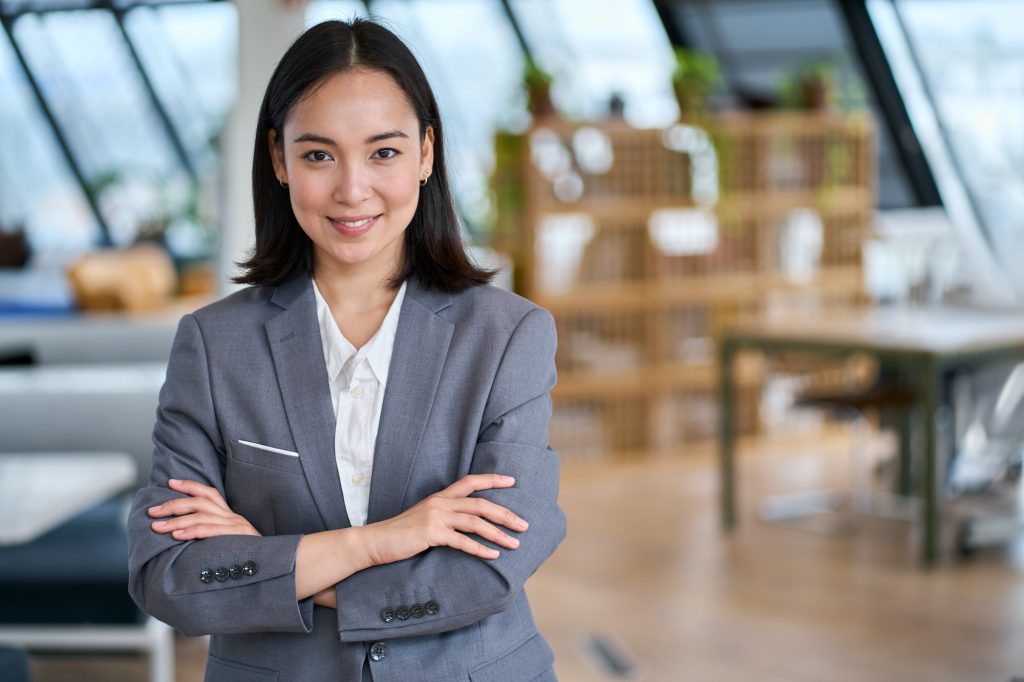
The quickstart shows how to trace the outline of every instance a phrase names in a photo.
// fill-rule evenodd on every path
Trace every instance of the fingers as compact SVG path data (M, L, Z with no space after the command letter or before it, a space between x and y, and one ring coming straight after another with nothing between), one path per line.
M529 525L527 521L506 508L483 498L444 498L440 494L433 496L432 502L439 509L478 516L516 531L526 531Z
M194 539L224 535L251 535L258 536L259 534L245 519L236 515L229 517L216 514L196 513L165 520L158 520L151 524L154 531L164 534L170 533L175 539Z
M470 474L457 481L438 493L438 496L449 498L466 497L477 491L491 489L512 487L515 483L515 478L498 474Z
M207 498L190 497L172 499L162 504L149 508L148 513L151 517L158 518L183 515L198 512L225 514L231 512L219 506Z
M172 537L177 540L195 540L218 536L233 535L260 535L247 526L225 526L213 524L201 524L197 525L175 530L171 532Z
M461 532L471 532L498 545L511 549L517 548L521 541L505 533L495 526L472 514L458 514L452 526Z
M452 538L446 544L451 547L471 555L486 559L495 559L500 556L500 552L472 539L467 536L460 533L453 533Z
M508 509L488 500L481 498L466 498L454 501L453 508L458 512L475 515L519 532L527 530L529 523Z
M169 487L174 490L190 496L198 497L207 499L226 510L230 510L227 504L219 492L214 488L192 480L170 479L168 482Z

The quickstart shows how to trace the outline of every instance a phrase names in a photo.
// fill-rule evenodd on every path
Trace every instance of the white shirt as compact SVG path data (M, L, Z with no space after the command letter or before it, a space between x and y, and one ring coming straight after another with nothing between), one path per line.
M366 525L375 445L381 414L383 400L400 312L406 289L403 283L379 329L363 347L357 350L341 333L322 294L313 281L319 327L333 405L336 417L335 456L348 517L353 526Z

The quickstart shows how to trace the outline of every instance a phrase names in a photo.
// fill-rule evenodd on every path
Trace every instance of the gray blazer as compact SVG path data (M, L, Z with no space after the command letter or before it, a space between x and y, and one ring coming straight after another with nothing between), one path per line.
M516 486L478 494L514 511L531 523L517 550L503 550L498 560L483 560L449 548L433 548L410 559L361 571L337 585L337 611L294 598L295 549L302 534L350 526L333 453L335 424L310 279L300 275L275 288L251 287L181 319L158 408L150 484L137 493L129 519L130 593L141 609L188 635L212 634L206 680L359 680L365 660L375 681L553 679L551 650L537 631L523 589L524 582L558 546L566 531L565 517L558 505L558 456L547 444L554 371L555 331L551 315L526 300L489 286L476 286L455 295L429 290L410 279L400 317L376 444L367 523L392 517L471 472L515 475ZM199 480L220 490L233 510L247 518L264 537L228 536L182 542L152 531L146 509L180 495L167 488L168 478ZM292 457L239 443L247 441L298 454Z

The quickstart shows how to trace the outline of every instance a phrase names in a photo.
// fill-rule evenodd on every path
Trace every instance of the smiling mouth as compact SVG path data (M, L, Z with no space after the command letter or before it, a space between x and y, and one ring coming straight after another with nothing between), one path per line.
M345 220L333 218L327 218L337 230L345 235L354 236L362 234L368 231L375 223L379 219L380 215L364 217L352 220Z

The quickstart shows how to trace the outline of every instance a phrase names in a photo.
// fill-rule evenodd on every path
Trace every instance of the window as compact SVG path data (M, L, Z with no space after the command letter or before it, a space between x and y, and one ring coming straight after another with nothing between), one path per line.
M99 239L99 229L86 200L57 144L35 99L6 34L0 32L0 92L5 93L0 99L0 222L0 228L24 227L34 252L75 251L85 249Z
M637 127L660 127L672 123L678 117L678 109L671 91L671 74L674 62L671 46L650 0L513 0L511 5L526 35L526 39L540 66L551 73L555 79L552 95L557 106L571 117L595 120L607 116L610 98L616 93L625 100L625 118Z
M1024 22L1024 0L979 0L969 3L954 3L932 0L871 1L868 7L937 180L952 221L966 237L976 242L974 258L1001 259L1003 273L1014 279L1017 291L1024 291L1024 282L1019 265L1024 255L1024 137ZM980 263L980 272L986 272L988 263Z

